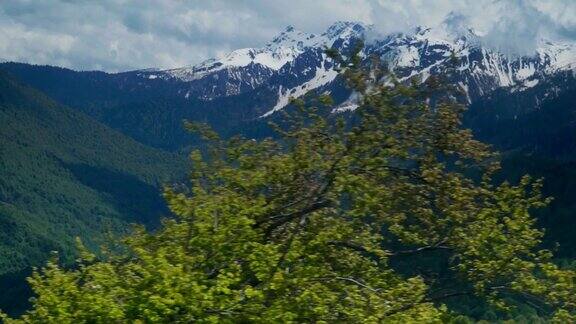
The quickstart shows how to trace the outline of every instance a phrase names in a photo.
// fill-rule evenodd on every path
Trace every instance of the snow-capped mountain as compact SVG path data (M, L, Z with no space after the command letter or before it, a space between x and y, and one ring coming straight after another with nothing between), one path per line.
M573 70L576 65L576 45L572 43L554 43L542 39L535 55L524 57L510 57L484 45L483 38L473 30L463 26L450 24L448 20L438 26L429 28L417 27L412 32L387 35L379 35L372 26L353 22L338 22L329 27L327 31L319 35L303 32L289 26L264 47L240 49L218 58L208 60L198 65L162 71L137 71L140 77L150 79L158 78L177 84L179 95L207 100L240 94L264 87L276 96L276 104L267 111L266 116L286 106L290 97L298 97L310 90L329 86L337 77L331 61L324 53L325 47L334 47L344 51L358 39L367 39L363 54L380 56L401 80L418 75L422 80L433 74L441 73L455 64L456 75L453 81L459 84L467 94L469 101L489 94L496 89L505 87L513 91L521 91L536 86L543 78L562 71Z
M424 80L432 74L442 73L449 66L454 67L456 71L456 77L453 81L459 83L468 95L469 100L486 95L499 88L506 87L513 91L521 91L534 86L538 84L542 78L566 70L573 70L576 65L576 44L561 44L540 40L540 46L532 56L507 56L494 49L483 46L483 38L470 29L455 29L445 23L434 28L418 28L411 34L403 34L391 35L367 48L367 50L386 58L395 73L402 78L407 78L417 75Z
M319 35L299 31L291 26L287 27L271 41L262 48L252 48L240 49L227 54L220 58L207 60L199 65L161 71L137 71L142 78L153 79L159 78L169 81L182 83L187 85L181 89L182 96L188 97L193 96L200 99L209 100L222 96L236 95L264 86L272 89L278 96L278 104L272 109L278 109L288 103L289 96L298 96L309 90L323 86L333 81L337 75L330 60L324 53L326 48L335 47L341 49L347 48L354 40L362 38L368 27L360 23L344 22L334 23L326 32Z

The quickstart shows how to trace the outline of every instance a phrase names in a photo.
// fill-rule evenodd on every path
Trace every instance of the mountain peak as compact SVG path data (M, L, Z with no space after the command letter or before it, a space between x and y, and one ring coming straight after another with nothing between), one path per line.
M363 34L372 27L361 22L353 21L338 21L330 25L324 35L331 39L340 38L358 37L363 35Z
M479 35L467 24L467 18L457 14L449 14L441 23L435 26L417 26L414 30L413 37L423 40L424 39L434 43L445 43L454 44L463 41L470 45L475 46L479 44L481 39Z
M273 38L272 41L267 44L267 47L287 46L291 47L295 45L298 46L304 46L304 43L314 38L316 36L313 34L304 32L297 30L294 26L290 25L285 27L283 31Z

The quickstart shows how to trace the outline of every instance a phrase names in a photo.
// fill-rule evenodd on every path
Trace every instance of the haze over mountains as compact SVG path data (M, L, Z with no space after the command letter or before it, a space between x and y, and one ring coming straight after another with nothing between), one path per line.
M302 96L309 91L330 92L336 100L336 111L349 113L355 109L355 96L346 89L325 49L330 46L347 54L362 38L367 45L361 53L365 59L378 55L401 81L416 77L423 81L451 70L449 81L462 88L469 108L465 120L478 136L504 151L506 172L515 177L524 171L547 177L546 190L557 197L549 213L541 217L553 239L562 243L564 256L573 256L576 243L567 230L576 223L571 216L576 207L570 195L576 188L576 175L572 170L576 163L576 44L542 39L533 56L509 56L484 46L483 37L465 26L447 20L439 26L415 28L411 33L379 35L369 26L353 22L337 22L320 35L307 33L290 26L263 47L240 49L197 65L167 70L150 69L118 73L82 72L51 66L39 66L13 62L0 64L0 90L0 164L0 212L5 239L0 244L4 262L0 267L0 273L14 272L44 261L42 255L53 249L70 252L76 234L96 241L109 226L125 229L128 222L154 224L165 211L158 200L160 184L185 176L184 153L197 144L182 126L182 119L206 122L225 135L241 133L253 137L269 136L264 125L282 109L289 109L289 98Z

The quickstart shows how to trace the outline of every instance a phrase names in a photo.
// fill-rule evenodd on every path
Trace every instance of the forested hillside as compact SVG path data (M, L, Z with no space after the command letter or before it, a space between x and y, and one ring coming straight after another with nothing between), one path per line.
M44 263L52 251L58 251L65 260L71 260L74 253L74 237L79 236L90 246L103 243L107 232L118 233L125 231L129 223L157 224L162 215L168 214L159 192L159 186L183 176L185 172L185 159L177 155L146 147L82 114L59 104L37 91L20 83L5 73L0 74L0 275L17 272ZM0 285L12 287L18 284L4 279ZM3 294L4 300L10 301L14 296Z
M274 105L275 100L273 92L265 87L246 93L224 97L206 101L192 96L184 97L182 93L182 86L179 82L156 79L143 79L133 72L111 74L98 71L75 71L58 67L33 65L18 63L1 63L0 67L14 75L24 82L40 90L58 102L83 113L143 144L162 149L177 151L195 144L192 137L182 127L182 119L206 122L220 132L234 134L246 131L254 132L253 127L260 116Z
M504 155L502 179L514 180L527 173L544 179L544 194L555 198L549 207L537 214L541 225L546 228L547 240L550 246L560 243L558 256L576 258L576 241L573 231L575 221L576 203L574 199L576 188L576 173L574 167L576 163L576 80L573 72L567 72L548 79L523 93L515 92L497 91L489 97L472 104L466 115L466 125L474 130L475 135L480 139L492 144ZM548 98L542 102L537 98Z

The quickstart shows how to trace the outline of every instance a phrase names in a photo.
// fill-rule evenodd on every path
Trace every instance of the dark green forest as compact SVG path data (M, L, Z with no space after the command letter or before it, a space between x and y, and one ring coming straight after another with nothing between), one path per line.
M29 274L30 267L42 265L53 250L57 251L64 262L71 262L76 256L74 238L79 236L90 248L95 248L112 237L125 233L130 223L141 223L154 227L167 210L158 190L162 184L174 182L185 174L185 159L178 155L147 147L103 125L89 117L57 103L40 92L20 82L4 73L0 73L0 283L4 292L1 299L3 308L26 301L23 276Z

